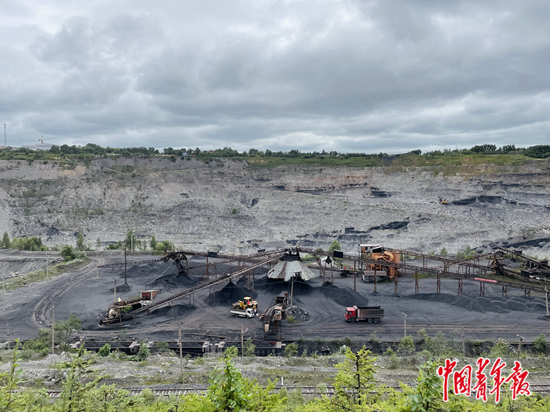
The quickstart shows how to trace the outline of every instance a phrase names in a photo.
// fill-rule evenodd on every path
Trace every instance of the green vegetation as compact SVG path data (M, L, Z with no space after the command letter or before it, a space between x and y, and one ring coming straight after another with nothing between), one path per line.
M415 352L415 345L413 340L411 336L409 335L405 337L400 340L398 349L400 354L405 355L410 355Z
M274 382L268 379L265 386L259 384L257 380L244 377L234 363L228 349L208 378L209 388L206 394L185 395L178 397L158 397L149 389L144 389L140 395L130 397L128 391L118 389L113 385L105 385L101 382L107 378L91 370L90 366L97 358L81 348L74 353L69 352L71 360L58 365L63 369L65 377L61 382L61 395L53 401L44 390L22 388L21 372L18 363L24 352L17 342L15 350L5 357L7 366L0 375L0 411L33 411L52 412L57 411L168 412L184 411L197 412L232 411L289 412L370 412L379 411L424 412L447 411L461 412L474 411L498 412L496 411L537 412L549 411L550 399L534 394L528 397L520 396L513 402L506 393L502 402L496 405L490 397L488 403L449 393L449 402L442 402L442 379L437 373L437 368L443 362L429 359L418 366L417 384L412 387L404 385L398 390L382 386L376 381L378 360L364 347L356 352L346 348L343 360L336 365L337 372L333 379L334 397L326 396L327 381L312 381L319 393L314 397L303 396L299 389L289 393L284 387L276 393ZM169 383L159 375L149 378L150 384ZM276 376L285 376L290 380L287 370L280 369ZM202 365L206 362L202 357Z
M328 250L328 253L332 253L335 250L341 250L341 246L338 241L339 240L334 240L331 244Z
M533 342L533 345L537 353L541 354L545 354L547 350L547 342L544 334L541 333Z
M5 289L8 290L15 289L21 287L53 277L60 275L69 271L73 271L86 265L90 262L84 255L83 257L68 261L64 261L60 263L50 266L46 269L42 269L17 276L5 279L4 284Z
M111 347L109 343L105 343L105 345L100 348L98 352L99 357L100 356L105 357L109 356L111 349Z
M284 350L284 356L287 357L293 357L297 356L298 352L298 344L294 342L294 343L287 344Z
M311 165L331 167L339 166L348 167L370 167L389 166L397 168L440 166L449 167L449 170L443 170L444 174L457 173L462 166L490 165L501 166L518 166L526 163L533 159L542 159L550 157L550 145L540 145L523 148L507 145L499 147L493 144L483 144L474 146L468 149L436 150L422 154L421 150L413 150L407 153L398 154L376 153L342 153L335 151L324 151L302 152L298 150L278 151L252 149L240 152L229 147L206 151L199 148L191 149L180 148L176 149L170 147L164 148L162 154L157 149L144 147L124 148L101 147L90 143L83 147L64 145L58 146L54 145L49 151L34 151L28 148L15 148L9 147L0 151L0 159L11 160L25 160L31 163L37 159L45 164L51 161L56 161L66 168L74 168L79 164L89 164L95 157L142 157L146 158L161 157L173 162L184 159L189 160L194 158L208 164L221 158L228 158L238 161L246 161L250 167L271 168L283 165ZM133 177L137 176L136 169L126 166L120 173L127 173Z
M46 251L49 249L44 245L43 245L41 237L31 237L13 238L11 241L7 232L4 232L1 243L0 242L0 247L7 248L22 250L33 251Z
M463 250L459 250L456 255L456 259L463 260L475 258L477 256L477 252L476 251L471 249L469 245Z

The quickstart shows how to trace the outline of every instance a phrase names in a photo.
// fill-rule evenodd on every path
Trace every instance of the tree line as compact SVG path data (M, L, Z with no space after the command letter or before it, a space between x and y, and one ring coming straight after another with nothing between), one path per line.
M177 148L167 147L161 151L153 147L135 147L123 148L103 147L89 142L86 146L66 145L53 145L48 151L34 151L26 147L16 148L8 147L0 151L0 158L11 158L13 154L25 154L38 159L43 158L45 153L64 156L74 155L87 156L117 156L128 157L143 156L147 157L162 156L169 156L173 158L189 158L193 157L206 158L236 158L259 157L304 158L335 157L361 157L368 158L385 157L390 155L384 152L376 153L326 151L327 150L306 152L295 149L285 151L259 150L252 148L248 150L240 151L227 147L210 150L202 150L198 147L194 148ZM537 145L524 148L508 145L498 146L494 144L480 144L469 148L436 150L423 153L420 149L414 150L405 153L390 156L410 155L436 156L488 154L522 154L535 158L550 158L550 145Z

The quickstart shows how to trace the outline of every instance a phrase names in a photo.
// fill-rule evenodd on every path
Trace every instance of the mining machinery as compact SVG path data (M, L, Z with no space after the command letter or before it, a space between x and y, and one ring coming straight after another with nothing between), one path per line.
M361 244L360 249L361 258L370 260L371 262L367 264L367 270L374 271L385 271L390 279L393 279L399 275L398 269L393 267L384 266L383 263L394 263L399 264L401 260L401 254L396 251L391 251L379 245ZM376 263L380 261L380 264Z
M240 300L232 305L232 310L229 312L235 316L252 318L258 314L258 302L250 297L244 297L243 300Z

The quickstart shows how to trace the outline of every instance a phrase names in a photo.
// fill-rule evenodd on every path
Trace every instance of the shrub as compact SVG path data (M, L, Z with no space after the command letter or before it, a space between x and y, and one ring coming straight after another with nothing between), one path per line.
M74 248L70 245L65 245L62 250L61 253L61 254L65 261L70 261L75 259L76 257Z
M293 357L297 355L298 351L298 344L296 343L291 343L286 346L284 350L284 356L287 357Z
M140 345L136 358L139 361L145 361L150 355L150 350L148 347L146 342L142 341L140 344Z
M109 355L110 353L111 347L109 343L106 343L103 347L99 349L98 354L103 357L105 357Z
M545 335L541 333L533 342L533 345L537 353L542 354L546 353L547 348L547 344L546 340Z
M236 357L238 357L239 353L238 348L234 346L232 346L225 349L224 353L227 358L232 359Z
M373 346L376 345L380 344L380 341L375 331L370 335L369 340L369 341Z
M252 357L255 356L255 351L256 345L253 344L252 338L248 338L244 343L244 356L248 357Z
M513 350L510 345L509 342L501 338L499 338L495 344L491 349L489 357L490 356L491 358L495 358L502 357L500 358L508 357L510 356L513 351Z
M405 355L409 355L415 352L415 347L414 342L411 336L404 336L406 337L402 338L399 344L399 352Z

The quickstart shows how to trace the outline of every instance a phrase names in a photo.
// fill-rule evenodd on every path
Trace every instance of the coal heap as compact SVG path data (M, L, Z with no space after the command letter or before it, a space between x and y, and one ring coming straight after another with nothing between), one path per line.
M545 310L545 306L537 299L528 300L520 298L511 298L509 299L498 297L489 298L485 297L471 297L462 295L458 296L447 294L427 293L429 294L416 294L408 296L409 298L428 301L444 303L460 307L470 311L483 312L489 312L506 313L511 311L534 312Z
M230 282L223 288L215 293L214 296L210 295L207 300L207 304L214 306L218 306L231 304L243 299L244 297L248 297L256 298L257 294L244 286L244 282L241 280L235 284Z
M359 306L368 306L368 299L363 295L349 288L339 288L330 284L326 284L319 288L319 289L326 297L332 300L336 303L343 306L348 307L356 305Z
M155 316L177 317L186 315L190 313L195 310L195 306L181 304L179 305L169 306L165 306L153 311L151 314Z

